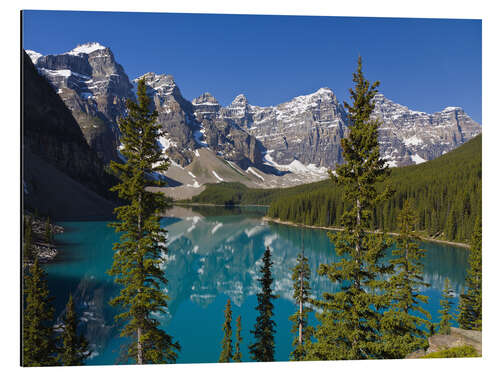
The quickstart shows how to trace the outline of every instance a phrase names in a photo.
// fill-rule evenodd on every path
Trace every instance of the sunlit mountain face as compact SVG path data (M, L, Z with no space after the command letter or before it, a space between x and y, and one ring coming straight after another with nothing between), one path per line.
M165 286L170 298L168 312L157 316L165 330L182 345L178 363L217 362L219 354L225 303L230 298L233 309L233 319L241 314L243 325L243 360L250 360L246 347L253 341L250 331L255 323L259 272L265 247L269 246L272 252L273 291L280 297L275 301L274 318L277 324L276 344L278 360L288 360L292 342L291 323L288 318L295 310L291 276L298 254L303 250L310 263L312 296L321 297L324 292L333 292L338 288L325 277L320 277L316 272L320 264L333 262L339 259L325 231L272 224L262 221L266 208L231 209L211 207L187 208L175 207L165 213L162 223L168 231L168 253L163 255L163 268L169 284ZM62 222L67 231L58 238L62 248L60 261L46 266L49 276L49 286L56 298L57 312L61 317L69 292L73 294L81 320L81 326L90 341L93 353L88 364L114 364L118 358L120 346L124 341L118 337L119 327L112 317L118 312L109 306L107 301L119 291L112 278L105 273L112 263L112 245L120 237L104 222ZM430 297L426 307L432 315L434 322L438 320L439 301L445 278L449 278L453 289L458 293L464 284L468 253L464 249L423 242L422 247L427 250L424 280L432 286L421 291Z

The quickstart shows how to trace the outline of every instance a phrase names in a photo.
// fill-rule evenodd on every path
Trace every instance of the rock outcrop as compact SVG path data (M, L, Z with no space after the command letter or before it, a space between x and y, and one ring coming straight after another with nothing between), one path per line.
M481 357L482 353L482 332L480 331L468 330L452 327L449 335L440 334L429 337L428 340L429 345L426 351L420 350L410 354L405 358L420 358L426 355L447 349L465 346L472 346Z

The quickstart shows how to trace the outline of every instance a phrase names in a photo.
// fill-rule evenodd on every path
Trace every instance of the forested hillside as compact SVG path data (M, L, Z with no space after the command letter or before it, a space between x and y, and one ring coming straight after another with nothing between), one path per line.
M457 241L469 240L476 217L481 214L481 149L482 139L480 135L462 146L434 160L417 165L401 168L394 168L388 181L395 190L394 196L382 206L377 208L372 225L374 229L396 230L396 219L405 198L413 198L419 217L419 229L428 236ZM209 185L202 193L190 201L194 203L208 203L228 205L245 204L270 204L268 216L286 221L291 221L308 225L329 226L339 225L340 216L343 211L342 191L328 180L284 189L250 189L239 183L222 183Z
M476 217L481 215L481 204L482 168L481 151L482 139L480 135L464 145L434 160L418 165L393 169L388 182L395 190L393 197L387 202L375 209L372 229L396 230L396 219L405 199L413 199L419 220L418 229L428 236L462 242L470 239ZM339 226L341 212L343 212L342 191L331 182L321 182L308 191L294 194L287 194L272 201L268 216L286 221L291 221L308 225L329 226Z

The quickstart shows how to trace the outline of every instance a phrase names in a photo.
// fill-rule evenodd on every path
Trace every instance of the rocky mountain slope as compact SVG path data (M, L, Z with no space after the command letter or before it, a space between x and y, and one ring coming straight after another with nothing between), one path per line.
M32 210L38 210L40 214L61 218L92 216L110 215L114 206L104 198L110 196L109 187L115 183L113 178L104 171L104 165L95 152L89 147L79 126L66 106L47 81L38 74L29 57L24 53L22 89L23 93L23 172L24 206Z
M166 135L160 141L162 148L180 168L185 168L197 160L196 151L205 148L246 172L250 168L262 177L296 175L295 179L287 177L286 183L310 182L327 176L327 170L342 162L340 140L348 134L349 122L345 110L330 88L322 88L311 94L297 97L276 106L261 107L250 104L243 94L238 95L228 107L222 106L212 94L205 93L191 101L185 99L171 75L148 73L130 82L122 67L116 62L110 49L96 43L86 43L64 54L43 56L33 51L28 51L39 72L46 77L71 111L78 122L88 143L105 162L118 157L118 141L117 119L125 114L125 101L134 97L132 88L139 78L144 78ZM374 99L375 109L373 116L381 121L380 134L381 153L390 166L401 166L420 163L437 157L457 147L481 132L481 125L473 121L460 107L447 107L443 111L432 114L411 110L378 94ZM253 174L257 181L262 179Z
M117 160L117 148L119 144L119 135L117 125L117 119L125 114L125 103L128 98L133 98L132 85L122 66L115 61L114 56L110 49L97 43L88 43L79 46L64 54L43 56L33 51L27 51L39 72L50 82L71 112L78 123L90 147L95 150L103 161L108 162L112 159Z

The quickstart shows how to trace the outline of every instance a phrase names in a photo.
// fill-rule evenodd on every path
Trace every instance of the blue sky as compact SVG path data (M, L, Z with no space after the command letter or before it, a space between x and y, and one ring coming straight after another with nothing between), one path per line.
M212 93L222 105L227 105L240 93L245 94L253 105L274 105L288 100L295 96L311 93L322 87L330 87L340 100L347 100L358 55L363 57L365 74L370 81L381 81L380 90L386 97L412 109L433 113L449 106L461 106L475 121L482 122L481 99L481 20L469 20L272 16L144 13L25 11L23 21L23 47L45 54L63 53L84 42L96 41L110 48L131 79L149 71L172 74L185 97L190 100L206 92Z

